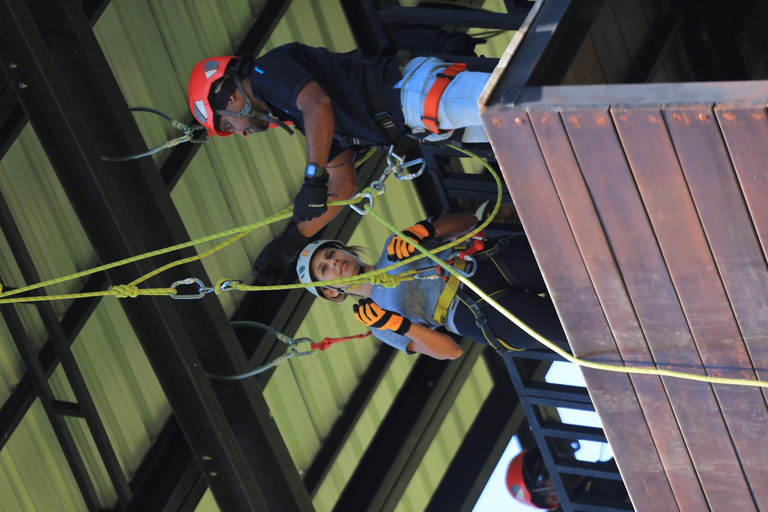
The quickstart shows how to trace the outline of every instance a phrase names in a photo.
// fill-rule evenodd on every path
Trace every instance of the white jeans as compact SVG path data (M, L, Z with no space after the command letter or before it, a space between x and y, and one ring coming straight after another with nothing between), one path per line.
M447 130L466 128L462 138L462 142L487 142L488 138L482 125L477 100L491 73L464 71L457 74L446 88L440 100L438 111L438 121L440 129ZM394 88L401 88L401 103L406 125L413 129L426 129L421 119L424 112L424 101L438 74L450 65L436 57L415 57L403 68L403 78ZM449 133L444 135L430 135L426 140L439 140L449 137Z

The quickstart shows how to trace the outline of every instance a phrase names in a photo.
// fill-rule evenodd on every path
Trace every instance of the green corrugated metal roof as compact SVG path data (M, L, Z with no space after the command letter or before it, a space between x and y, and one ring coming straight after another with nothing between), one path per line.
M266 1L113 0L93 28L128 104L155 107L182 121L189 120L185 97L189 69L204 56L231 53L253 23ZM213 141L201 148L171 195L191 238L258 221L290 204L300 185L305 153L303 138L276 131L249 138L230 137ZM72 347L126 475L132 477L171 412L169 406L116 298L103 300ZM294 359L277 370L264 395L298 470L306 470L374 354L378 342L370 339L348 342L310 357ZM87 269L97 263L92 249L31 128L27 127L0 163L0 189L7 199L43 279ZM0 510L74 511L86 509L40 403L35 404L0 454ZM420 510L424 506L491 386L486 365L479 361L401 503L401 510ZM313 501L317 509L330 511L411 368L415 358L398 355ZM265 49L294 40L343 52L354 48L354 42L337 0L295 0ZM203 261L210 278L250 279L250 265L265 243L282 230L286 222L260 230ZM361 332L362 328L349 313L349 303L342 306L316 301L297 334L315 339ZM408 226L424 215L411 183L390 183L378 210L399 226ZM104 507L113 507L117 498L82 419L68 419ZM6 399L25 371L4 324L0 321L0 399ZM171 127L151 114L134 115L149 147L178 135ZM365 217L351 242L379 251L387 232L372 219ZM5 241L0 236L0 272L7 286L24 284ZM33 307L20 307L20 314L36 348L48 338ZM72 399L72 392L60 368L50 380L58 399ZM228 315L233 313L245 295L235 293L218 295ZM83 280L55 286L52 292L78 291ZM197 509L217 510L209 492ZM55 311L61 316L70 302L55 302ZM482 53L500 55L506 43ZM168 155L161 152L153 158L159 165Z

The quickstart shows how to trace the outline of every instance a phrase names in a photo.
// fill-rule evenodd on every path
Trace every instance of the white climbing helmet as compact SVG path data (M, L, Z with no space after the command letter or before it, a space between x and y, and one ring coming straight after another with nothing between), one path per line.
M344 244L337 240L329 240L317 240L306 245L299 255L296 268L300 283L305 284L312 282L314 280L311 275L311 270L310 265L312 257L317 250L327 245L332 245L339 249L343 248ZM306 290L319 297L327 300L322 291L322 287L306 287Z

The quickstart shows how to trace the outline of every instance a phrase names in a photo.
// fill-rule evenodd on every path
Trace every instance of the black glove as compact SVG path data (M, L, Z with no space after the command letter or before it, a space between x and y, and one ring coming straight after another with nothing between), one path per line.
M270 286L281 283L285 280L289 269L301 250L310 241L298 232L297 226L294 224L264 247L254 263L251 275L261 284Z
M327 174L313 178L305 178L301 189L294 200L294 205L293 216L294 222L300 222L310 220L319 216L327 211L327 204L326 206L328 191L327 186L329 178Z

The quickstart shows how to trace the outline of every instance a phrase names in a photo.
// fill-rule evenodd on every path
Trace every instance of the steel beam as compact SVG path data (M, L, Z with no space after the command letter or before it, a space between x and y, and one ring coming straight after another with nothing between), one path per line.
M348 401L344 404L342 413L334 423L330 432L324 439L319 451L315 456L304 477L304 482L310 495L314 497L324 479L332 467L345 443L355 426L377 389L379 384L389 368L396 355L397 351L382 343L375 356L360 379Z
M461 344L465 354L453 361L440 361L423 356L415 363L402 387L334 507L334 511L341 512L352 510L394 510L461 388L483 350L483 346L465 338Z
M442 512L448 510L459 512L471 512L503 453L513 436L525 422L525 417L511 382L502 375L496 382L458 449L426 508L426 512Z
M282 17L290 6L292 0L269 0L259 14L254 24L248 31L240 45L234 51L233 55L251 54L256 55L260 53ZM164 182L170 187L174 187L199 149L201 144L188 143L175 146L161 167L160 172ZM198 124L192 117L188 125Z
M55 410L54 404L56 400L47 378L35 356L33 345L27 334L20 317L14 307L4 306L0 311L37 393L50 424L73 474L76 483L86 506L91 511L98 510L100 504L92 481L89 476L87 468L64 417Z
M459 9L448 9L413 7L405 7L385 5L375 12L376 18L383 23L404 23L416 25L426 25L440 27L463 27L512 30L518 29L527 16L529 9L525 8L514 8L506 13L487 12Z
M19 104L12 89L5 80L4 74L0 80L0 160L5 155L10 147L15 141L22 129L26 126L27 120L25 113ZM93 27L108 5L110 0L84 0L81 5L84 12L89 21L90 26Z
M131 499L131 492L106 430L74 356L70 349L70 343L50 303L44 302L37 305L37 309L53 347L62 364L65 374L78 403L68 403L55 400L52 405L54 412L61 415L79 416L85 419L95 444L120 503L125 508ZM41 280L4 196L0 192L0 226L25 282L30 283L40 282ZM35 363L39 371L45 374L43 367L36 357Z
M389 32L385 31L378 19L376 19L374 6L370 0L339 0L345 15L347 23L351 30L357 46L365 55L374 55L380 52L383 48L393 45L394 40Z

